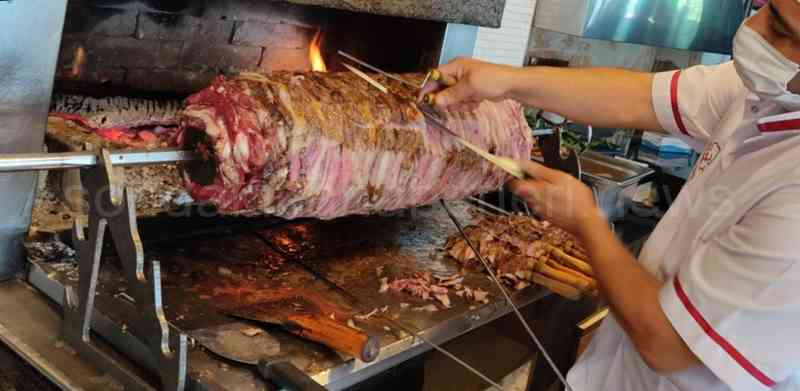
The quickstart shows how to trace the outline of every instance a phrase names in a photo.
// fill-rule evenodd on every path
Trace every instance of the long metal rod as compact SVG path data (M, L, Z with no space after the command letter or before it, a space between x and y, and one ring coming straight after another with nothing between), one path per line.
M461 224L452 212L447 206L444 200L441 200L441 204L444 209L452 221L467 244L483 265L491 278L500 290L505 298L506 302L511 306L514 312L541 353L550 366L564 385L567 391L573 391L571 387L567 382L565 377L557 367L549 354L546 350L543 345L524 318L516 305L513 301L503 285L496 276L488 262L483 257L466 234Z
M459 364L463 367L479 377L494 388L501 391L503 390L502 386L492 380L470 365L426 338L422 337L422 334L417 333L398 322L388 317L381 317L394 326L408 333L414 337L422 341L434 349L438 351Z
M96 154L91 152L67 152L65 153L37 153L15 154L0 154L0 172L9 172L32 171L62 169L85 168L97 165L99 160ZM196 157L192 152L178 149L160 149L156 150L130 150L110 151L111 163L116 166L146 165L172 163L192 160Z
M389 78L410 86L416 88L420 87L404 79L397 76L384 71L365 62L349 54L339 50L338 54L362 66L376 72Z
M495 212L496 213L501 214L506 216L510 216L512 214L511 213L505 210L501 209L496 206L491 204L476 197L472 196L471 195L468 199L482 206Z

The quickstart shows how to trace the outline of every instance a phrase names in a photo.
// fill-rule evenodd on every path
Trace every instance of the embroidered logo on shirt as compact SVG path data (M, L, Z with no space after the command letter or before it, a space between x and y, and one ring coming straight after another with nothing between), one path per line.
M712 142L706 149L702 155L697 162L696 167L690 179L694 179L695 177L700 175L704 172L706 168L710 167L719 155L721 151L721 145L716 142Z

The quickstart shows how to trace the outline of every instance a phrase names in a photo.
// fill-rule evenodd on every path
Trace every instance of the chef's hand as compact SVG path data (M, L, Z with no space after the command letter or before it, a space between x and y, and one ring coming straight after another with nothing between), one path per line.
M477 102L488 99L496 101L505 99L511 87L513 77L516 68L509 66L499 65L466 58L458 58L453 61L438 68L442 75L442 80L447 80L451 87L446 87L444 83L438 82L429 82L420 94L420 99L430 93L435 93L435 106L444 107L459 103L472 101Z
M605 224L605 219L601 211L597 206L592 190L579 180L568 174L557 170L553 170L535 162L527 161L520 161L521 166L529 177L535 179L515 180L509 183L510 190L525 201L543 218L562 228L580 238L599 224Z

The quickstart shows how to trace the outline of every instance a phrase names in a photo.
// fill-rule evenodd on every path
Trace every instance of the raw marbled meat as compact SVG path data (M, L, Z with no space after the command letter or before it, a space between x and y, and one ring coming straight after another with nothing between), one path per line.
M497 189L509 179L506 174L467 150L453 138L428 123L413 101L416 93L412 88L378 75L373 76L395 93L386 95L352 73L298 73L280 72L267 75L246 72L230 80L221 76L208 88L188 98L181 120L180 144L201 152L203 158L185 166L186 186L195 200L215 203L223 213L252 215L263 214L289 218L310 217L329 219L352 214L367 214L428 204L440 199L456 199ZM517 159L529 158L532 145L532 135L519 104L512 101L486 102L453 108L441 113L447 125L470 141L496 154ZM407 79L419 80L422 75L404 75Z

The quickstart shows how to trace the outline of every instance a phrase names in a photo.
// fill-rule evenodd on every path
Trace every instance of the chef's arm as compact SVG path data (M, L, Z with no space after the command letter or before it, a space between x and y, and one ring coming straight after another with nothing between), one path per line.
M522 68L492 64L471 59L458 59L439 68L445 79L454 85L436 93L436 105L447 106L458 102L511 98L524 104L560 114L576 122L602 127L621 128L633 128L657 131L661 129L653 107L652 94L653 74L606 68L579 69L575 68L532 67ZM432 92L442 87L440 83L431 83L422 93Z
M580 69L574 68L529 67L527 68L514 68L509 97L534 107L557 113L575 122L610 128L632 128L648 130L660 130L660 126L653 108L652 97L653 74L634 72L620 69L602 68Z
M664 374L675 372L697 366L700 362L673 327L661 308L658 295L663 283L645 270L608 227L607 221L601 217L585 220L580 230L579 237L586 248L594 269L600 290L607 301L616 319L634 343L642 358L654 371Z
M659 300L659 292L663 284L643 268L609 228L609 224L596 205L592 191L578 180L562 172L549 169L539 164L527 161L520 163L530 178L534 179L514 181L509 184L510 189L528 202L537 213L580 238L587 251L602 295L607 301L615 317L631 339L645 362L654 370L661 373L671 373L699 365L699 361L675 330L661 308Z

